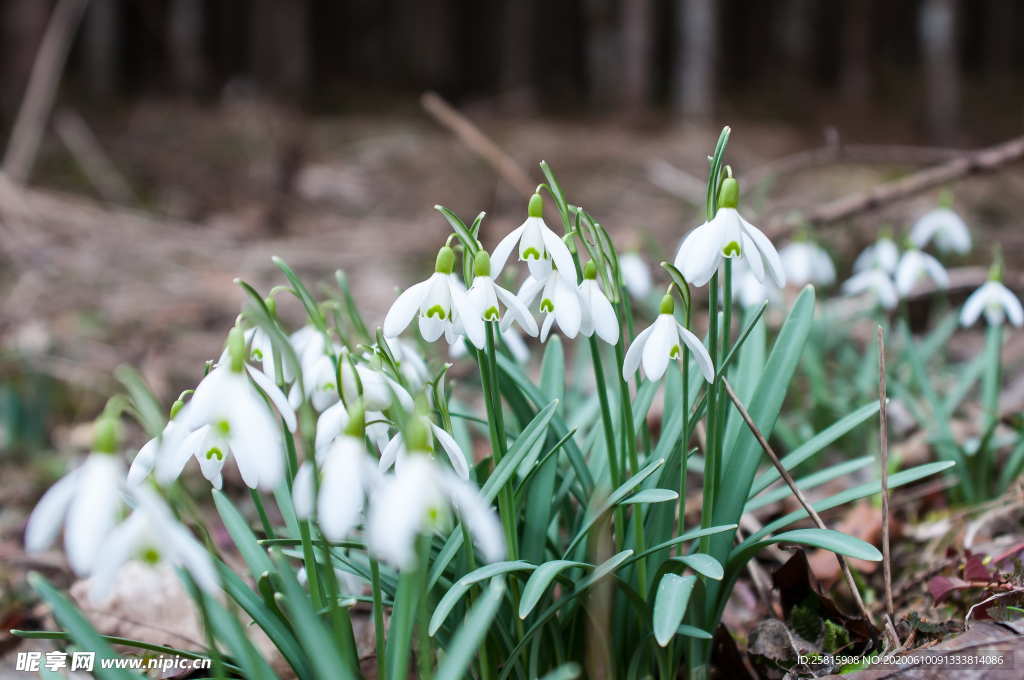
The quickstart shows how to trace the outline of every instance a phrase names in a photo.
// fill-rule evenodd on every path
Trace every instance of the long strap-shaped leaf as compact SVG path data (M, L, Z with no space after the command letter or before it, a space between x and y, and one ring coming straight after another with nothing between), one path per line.
M447 647L436 676L437 680L458 680L464 677L500 606L505 589L503 578L493 578L483 595L470 610L466 618Z
M686 611L690 595L696 582L696 576L692 574L681 576L671 573L667 573L661 578L655 597L653 612L653 629L656 640L661 647L667 646L678 630Z
M451 611L471 586L481 581L511 572L533 570L536 566L531 563L517 560L492 563L479 568L467 574L454 583L441 598L431 617L428 627L428 634L432 636L437 632L444 623Z

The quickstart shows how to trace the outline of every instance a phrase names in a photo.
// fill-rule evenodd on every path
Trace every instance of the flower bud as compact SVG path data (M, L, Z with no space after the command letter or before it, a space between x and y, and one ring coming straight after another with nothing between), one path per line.
M430 427L426 417L417 411L407 422L404 437L405 444L409 452L424 452L428 453L432 452Z
M671 295L667 294L662 297L659 308L659 314L674 314L674 299Z
M1002 282L1003 276L1003 258L1000 246L997 244L993 249L993 261L989 269L988 276L989 280L993 281Z
M445 274L449 274L453 273L455 256L454 251L449 246L443 246L438 252L435 265L435 272Z
M584 270L584 278L588 280L592 280L596 279L597 274L597 270L595 262L591 260L586 263Z
M105 415L98 418L94 426L93 439L93 451L101 453L107 453L112 454L117 453L120 447L121 433L121 427L119 419L112 416Z
M543 197L538 193L534 193L529 200L528 211L528 216L531 217L539 218L543 216Z
M475 276L480 276L489 277L491 273L490 256L485 250L479 250L474 259L474 272Z
M246 343L244 333L241 328L235 326L229 332L227 340L227 346L230 362L230 367L233 372L242 372L246 357L245 347Z
M348 421L344 430L344 434L361 439L364 435L365 429L365 410L361 399L355 399L348 407Z
M739 192L739 185L737 180L732 177L728 177L723 181L719 195L719 208L730 208L734 209L738 206Z

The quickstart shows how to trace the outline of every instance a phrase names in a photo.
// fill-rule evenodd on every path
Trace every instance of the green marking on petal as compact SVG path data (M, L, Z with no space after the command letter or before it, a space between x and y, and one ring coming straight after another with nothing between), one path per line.
M226 436L230 433L231 427L229 421L225 420L221 420L214 424L219 433Z
M322 386L322 390L326 392L331 392L336 391L337 388L335 383L331 382L327 382Z
M672 360L677 359L681 351L678 344L673 346L670 350L669 355Z
M543 298L540 304L540 311L549 313L554 312L555 308L553 301L549 298Z
M532 247L529 247L522 253L521 258L524 260L531 259L541 260L542 258L541 253L537 249Z
M741 254L741 248L738 242L734 241L731 241L722 248L722 252L724 256L728 257L737 256Z
M253 349L251 355L252 361L261 361L263 358L263 354L261 350L257 349Z
M161 560L161 554L156 548L148 547L143 549L139 555L140 561L150 565L157 565Z
M439 319L443 320L447 317L447 313L445 309L440 305L434 305L427 310L425 315L428 319L436 315Z
M213 447L207 451L205 455L207 460L211 460L215 457L222 462L224 459L224 455L222 451L219 447Z
M485 310L483 316L485 320L491 321L495 321L499 320L499 311L494 305Z

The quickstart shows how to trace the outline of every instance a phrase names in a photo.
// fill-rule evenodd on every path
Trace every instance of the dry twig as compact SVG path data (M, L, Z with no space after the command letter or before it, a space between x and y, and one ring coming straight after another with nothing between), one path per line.
M900 645L900 641L894 627L894 607L892 593L892 578L891 569L888 470L889 462L886 371L884 330L880 324L877 331L879 358L879 387L880 449L882 496L882 544L884 591L886 612L884 617L885 621L885 629L892 647L897 649Z

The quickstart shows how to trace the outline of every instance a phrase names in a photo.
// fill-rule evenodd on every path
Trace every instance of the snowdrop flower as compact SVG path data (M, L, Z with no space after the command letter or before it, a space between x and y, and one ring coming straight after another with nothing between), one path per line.
M613 345L617 343L619 335L618 319L610 302L601 290L596 278L596 265L591 261L586 264L584 271L584 280L578 287L582 313L580 331L584 336L591 337L596 332L599 337L607 343Z
M134 502L135 508L131 515L111 532L96 560L90 583L89 598L98 605L108 598L116 581L121 566L133 559L151 565L162 563L184 568L200 588L211 595L219 591L219 580L213 563L208 553L186 528L177 521L162 499L148 487L140 486L127 491L130 500Z
M625 253L619 257L619 269L623 283L631 297L639 300L647 297L652 289L652 278L647 265L640 255L633 253Z
M500 321L499 301L506 306L508 315L529 335L534 336L538 335L538 328L535 320L524 303L509 291L495 283L490 275L491 267L489 255L484 251L479 251L474 258L474 280L467 294L474 307L483 311L482 318L486 321Z
M51 546L60 532L64 528L64 546L70 566L81 577L91 573L122 508L122 501L119 489L124 472L123 465L116 455L119 444L119 424L115 418L103 415L97 422L93 451L81 465L64 476L45 492L28 518L25 535L25 543L27 552L38 552Z
M874 269L879 269L889 274L893 274L896 270L899 260L899 252L894 240L882 234L875 243L864 249L856 259L853 266L853 272L859 273Z
M396 337L385 338L385 343L396 361L403 376L412 389L417 390L423 386L430 378L430 374L426 364L417 347L408 342Z
M767 301L770 304L777 304L783 301L781 291L770 282L762 284L746 265L739 261L733 269L733 284L732 289L733 299L739 302L744 309L758 306Z
M857 295L869 292L885 309L894 309L898 303L899 295L895 285L889 273L881 268L870 268L855 274L842 284L842 292L847 295Z
M399 295L386 315L383 327L384 337L398 337L418 315L419 330L424 339L430 343L444 335L450 344L461 330L466 334L474 345L481 349L485 346L485 331L483 323L483 310L476 307L467 296L464 288L453 274L455 254L450 247L444 246L439 251L436 261L434 274L426 280L412 286Z
M933 257L915 248L909 248L902 256L897 267L895 279L897 291L901 297L908 295L916 286L922 278L928 277L940 288L946 288L949 284L949 277L944 267Z
M682 353L680 344L685 345L693 355L700 371L709 384L714 380L714 368L708 352L701 342L693 333L677 322L674 313L674 301L671 295L665 295L661 301L659 315L653 324L638 335L630 346L624 358L623 377L628 381L641 365L644 373L649 380L659 380L664 374L670 360L677 360Z
M520 363L526 363L529 359L530 355L529 348L524 340L522 336L514 326L508 325L508 328L501 328L501 335L504 342L515 360ZM461 359L467 355L467 351L464 341L464 336L460 336L450 345L449 352L449 356L453 359Z
M181 410L176 419L188 434L174 450L161 457L157 464L157 479L163 484L177 477L190 456L197 455L206 478L216 481L228 454L233 456L245 484L251 488L274 490L284 478L284 442L276 416L259 391L267 395L291 432L296 430L296 417L285 396L264 373L245 364L244 338L240 329L234 328L228 335L229 363L217 365L198 385L192 398Z
M472 484L441 467L426 454L428 433L423 423L412 420L407 442L410 452L407 459L393 475L388 475L375 492L367 520L367 544L373 554L404 571L417 567L416 539L419 535L442 530L449 525L450 509L454 509L464 522L486 562L502 560L505 554L505 544L500 523L492 507Z
M562 276L560 272L552 267L550 263L542 262L523 283L517 295L524 305L529 306L540 296L539 309L544 315L540 331L540 342L545 342L555 321L564 335L569 338L575 338L581 328L583 315L579 291L574 283ZM511 320L507 314L503 322L503 328L507 328Z
M808 283L818 285L830 285L835 282L836 274L834 264L826 251L811 241L796 241L786 245L780 252L780 257L787 275L788 282L797 286L802 286Z
M366 450L363 438L365 421L362 406L355 404L344 432L327 447L317 450L316 461L320 469L320 482L319 495L315 491L315 485L313 464L308 461L301 466L294 481L293 490L296 515L304 520L313 517L314 511L321 530L329 541L340 541L349 536L358 525L362 516L367 490L373 488L377 481L376 467Z
M943 253L967 254L973 245L969 229L961 217L948 207L940 207L929 212L918 219L913 225L910 232L910 240L919 248L923 248L930 242L934 240L936 248Z
M160 435L151 439L141 447L130 465L127 475L126 483L130 486L139 485L154 470L160 457L167 451L179 446L184 439L189 434L174 418L184 405L184 399L187 394L191 394L191 389L181 394L173 404L170 410L169 419Z
M341 391L347 401L362 400L367 408L372 411L382 411L390 407L396 399L405 410L411 410L414 405L413 399L405 388L377 367L373 367L365 363L356 363L351 360L347 350L343 349L338 357L341 382Z
M723 183L720 195L718 211L713 219L693 229L681 244L675 259L675 265L690 283L697 286L705 286L719 269L724 259L740 257L746 260L755 276L763 282L768 278L780 288L785 285L785 272L778 253L766 235L756 227L745 220L737 211L739 188L738 182L730 176Z
M562 272L574 271L574 264L571 253L563 240L548 227L543 218L543 199L538 192L531 196L528 207L528 216L524 223L502 239L494 250L491 257L493 276L498 278L514 246L519 245L519 260L527 262L532 276L541 278L542 266L552 264Z
M469 479L469 468L466 455L451 434L431 422L424 416L414 416L422 418L428 432L427 445L432 452L434 439L439 442L456 474L463 479ZM383 472L394 466L397 471L404 463L407 458L408 452L401 433L394 435L382 451L378 466Z
M999 256L991 268L988 281L972 293L967 299L962 310L960 321L963 326L968 327L974 324L983 311L989 326L1001 325L1007 317L1014 326L1021 327L1024 323L1024 310L1020 301L1001 281L1002 276L1002 265Z

